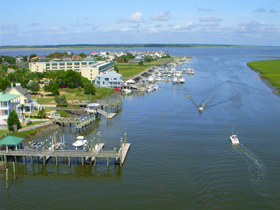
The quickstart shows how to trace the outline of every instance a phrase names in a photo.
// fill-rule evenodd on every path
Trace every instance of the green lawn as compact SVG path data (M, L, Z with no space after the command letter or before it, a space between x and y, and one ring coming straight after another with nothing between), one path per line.
M1 137L11 132L12 131L4 130L0 130L0 137Z
M23 128L31 126L38 124L41 124L49 121L32 121L31 119L31 124L26 126L23 126Z
M269 83L276 87L279 91L280 89L280 59L276 59L278 60L257 61L255 61L247 63L248 66L252 69L260 72L262 77L269 80Z
M117 66L119 70L119 74L122 74L123 78L124 79L128 78L141 72L152 66L159 66L163 65L163 64L171 59L172 58L166 58L162 59L158 59L149 63L144 63L144 65L140 67L138 63L116 63Z

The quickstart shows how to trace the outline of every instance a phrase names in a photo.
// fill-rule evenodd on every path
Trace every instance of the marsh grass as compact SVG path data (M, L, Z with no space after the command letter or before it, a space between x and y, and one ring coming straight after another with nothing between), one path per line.
M280 89L280 59L275 59L277 60L256 61L255 61L247 63L248 67L249 67L253 70L259 71L261 73L261 77L269 80L269 83L276 87L279 91Z

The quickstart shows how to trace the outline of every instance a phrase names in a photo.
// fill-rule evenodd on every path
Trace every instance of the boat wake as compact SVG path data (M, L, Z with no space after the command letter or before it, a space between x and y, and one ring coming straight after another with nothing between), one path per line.
M254 190L256 192L265 197L269 196L268 191L268 182L266 176L266 169L262 161L255 155L244 146L241 144L235 144L237 145L233 145L234 149L238 152L248 165L248 171L250 176L251 186Z

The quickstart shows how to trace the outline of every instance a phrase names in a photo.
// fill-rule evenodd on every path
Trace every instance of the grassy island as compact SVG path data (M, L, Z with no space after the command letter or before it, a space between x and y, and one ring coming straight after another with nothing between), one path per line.
M280 59L275 59L277 60L256 61L255 61L247 63L248 67L252 69L261 73L261 77L265 79L268 79L270 84L277 88L280 92Z

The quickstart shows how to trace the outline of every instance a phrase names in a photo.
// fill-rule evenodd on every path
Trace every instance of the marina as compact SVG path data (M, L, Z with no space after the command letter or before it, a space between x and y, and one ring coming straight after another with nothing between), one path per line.
M159 89L150 93L139 92L123 95L122 105L115 110L104 110L108 113L118 113L111 119L107 119L102 115L78 134L73 126L58 126L59 143L63 135L67 145L67 149L74 153L72 146L78 136L83 136L88 142L88 147L91 148L91 140L95 139L96 145L98 131L102 134L100 141L105 147L98 153L95 167L91 156L86 160L86 154L91 151L78 150L77 157L72 157L69 165L69 157L59 157L51 156L46 164L38 162L38 156L34 156L32 164L30 156L26 156L26 165L19 156L15 164L13 154L6 164L1 162L5 167L0 166L0 203L2 209L92 209L172 209L176 210L187 209L277 209L280 204L279 177L279 129L280 99L263 81L257 78L259 74L246 67L247 62L254 60L263 60L279 56L279 49L249 48L167 48L170 55L191 56L195 59L180 67L187 69L190 65L195 71L194 75L183 74L185 84L177 84L155 81ZM111 151L119 161L120 139L127 131L127 140L131 145L123 166L119 165L114 157L109 157L109 166L107 167L107 157L100 157L102 153ZM238 145L233 145L230 140L233 125L240 141ZM42 142L54 134L50 133L36 138L35 142ZM205 110L200 113L192 100L199 106L206 100ZM227 80L234 81L247 86L230 83L217 86ZM33 53L46 54L48 50L37 50ZM30 139L23 142L24 148L29 147ZM85 52L86 49L74 49L73 52ZM96 192L93 199L88 199L91 192ZM52 152L63 154L63 150ZM85 157L83 165L81 156ZM88 49L89 54L94 50ZM25 51L18 53L24 55ZM249 87L257 87L259 90Z

